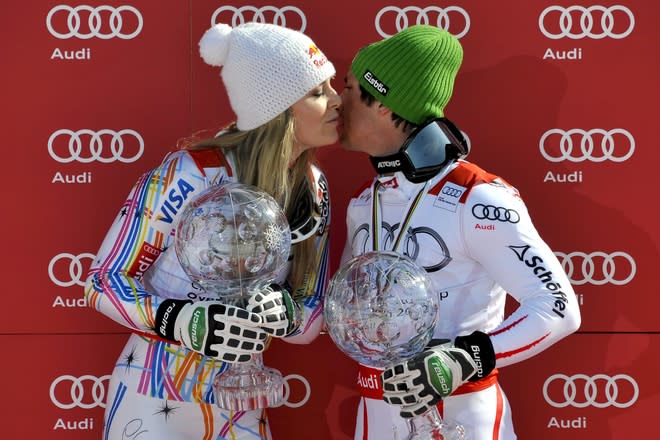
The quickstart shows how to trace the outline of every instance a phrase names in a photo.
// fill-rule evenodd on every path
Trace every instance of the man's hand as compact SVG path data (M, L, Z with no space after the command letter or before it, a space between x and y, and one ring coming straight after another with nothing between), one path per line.
M387 369L382 373L383 387L383 398L387 403L401 406L400 415L406 419L424 413L450 394L469 379L477 370L476 364L465 350L455 347L446 341L442 345L436 346L420 353L407 361L395 365Z
M264 331L276 337L284 337L290 335L296 331L300 325L301 321L301 314L300 307L294 300L286 289L276 284L272 284L254 295L249 299L246 309L251 312L261 316L261 326Z
M246 362L250 360L252 354L263 352L268 334L259 327L261 320L260 316L243 309L213 301L195 302L167 299L158 308L155 323L155 330L158 335L166 339L178 341L185 347L202 354L227 362Z

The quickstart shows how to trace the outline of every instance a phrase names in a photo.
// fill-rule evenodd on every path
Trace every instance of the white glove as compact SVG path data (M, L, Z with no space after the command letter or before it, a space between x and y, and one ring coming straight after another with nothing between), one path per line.
M246 309L261 316L261 328L266 332L276 337L284 337L292 334L298 329L301 323L301 315L300 307L291 296L287 290L277 284L272 284L255 294L249 299Z
M166 339L180 342L185 347L202 354L227 362L246 362L250 360L252 354L263 352L268 334L259 327L261 320L260 316L238 307L227 305L214 301L206 301L193 303L189 301L167 299L157 309L155 331L160 336Z
M476 364L470 355L464 350L453 346L448 341L440 345L426 350L406 361L395 365L387 369L382 373L383 387L383 398L387 403L400 406L400 415L406 419L424 413L448 396L471 377L477 370Z

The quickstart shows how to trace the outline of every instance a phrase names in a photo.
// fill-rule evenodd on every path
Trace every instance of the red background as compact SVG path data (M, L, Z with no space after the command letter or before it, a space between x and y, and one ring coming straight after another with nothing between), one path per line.
M660 267L657 184L653 179L660 152L656 133L660 70L658 58L660 3L638 0L619 3L584 1L544 1L362 2L262 1L225 3L207 0L193 0L66 3L70 6L133 6L140 16L124 10L119 31L136 34L133 38L55 37L68 32L67 11L48 14L62 2L8 0L0 3L2 114L6 161L2 174L4 314L0 322L0 340L8 357L1 374L6 409L0 416L3 438L100 439L104 404L94 404L93 380L82 381L81 404L64 410L72 383L60 377L108 376L127 335L126 330L83 305L81 280L99 244L122 201L139 174L154 166L181 140L201 130L214 130L233 119L216 70L204 64L197 53L197 40L210 25L213 12L221 6L296 6L304 16L286 12L286 25L307 32L335 64L338 72L334 85L341 92L345 72L357 48L381 38L374 20L385 6L449 7L449 32L462 35L465 57L447 113L466 133L472 146L471 160L518 186L542 235L556 252L591 254L591 259L572 257L574 286L580 298L583 321L581 330L534 359L501 370L501 380L511 402L519 439L624 439L651 435L660 394L655 372L660 367L657 272ZM282 407L269 411L275 439L351 439L357 402L355 365L336 349L326 334L309 346L299 347L276 342L266 354L266 362L287 374L301 374L311 383L310 399L300 408ZM336 269L345 236L344 213L349 196L372 172L366 157L331 146L318 152L329 181L332 199L332 266ZM81 135L79 159L71 158L66 135L56 138L50 149L67 163L58 162L49 152L49 139L59 130L135 130L144 143L144 151L132 162L112 160L111 135L101 136L101 160L94 159L90 135ZM608 388L605 380L595 380L593 389L580 379L574 380L577 406L554 407L544 396L544 387L552 375L627 376ZM540 146L542 135L551 130L625 130L634 145L624 136L591 135L592 152L580 152L581 135L572 135L563 145L573 160L548 161L541 151L558 158L562 153L559 135L551 136ZM540 25L550 34L581 34L579 9L562 20L559 12L543 13L550 6L580 6L591 10L591 34L578 38L545 36ZM381 14L380 29L391 34L397 30L396 13ZM113 33L111 13L100 13L98 35ZM551 401L566 401L560 380L546 389ZM124 158L138 153L138 141L124 135ZM80 35L90 34L89 12L80 11ZM292 381L292 402L305 396ZM550 58L547 53L580 55L575 59ZM57 55L83 53L85 59L61 59ZM427 13L431 24L437 24L437 12ZM275 15L267 12L263 19L273 23ZM408 21L413 24L418 14L408 13ZM626 161L611 160L631 152ZM231 14L223 13L218 20L231 20Z

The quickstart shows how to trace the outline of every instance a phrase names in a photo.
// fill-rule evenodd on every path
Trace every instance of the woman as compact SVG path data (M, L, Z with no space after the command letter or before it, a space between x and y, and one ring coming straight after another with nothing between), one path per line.
M222 67L222 78L237 120L214 138L167 155L160 166L142 176L133 188L103 242L89 274L85 294L90 306L134 331L112 371L105 416L104 439L271 439L265 411L227 411L215 405L211 386L214 376L231 362L243 362L264 349L269 334L292 343L309 343L318 335L321 325L321 302L327 279L328 241L328 186L313 160L313 149L337 142L336 126L340 99L330 83L336 69L308 37L299 32L271 24L249 23L232 28L221 23L208 30L200 41L200 52L206 63ZM222 304L190 281L177 260L173 244L178 217L187 203L206 188L230 180L257 186L272 195L286 212L293 234L292 258L287 273L243 309Z

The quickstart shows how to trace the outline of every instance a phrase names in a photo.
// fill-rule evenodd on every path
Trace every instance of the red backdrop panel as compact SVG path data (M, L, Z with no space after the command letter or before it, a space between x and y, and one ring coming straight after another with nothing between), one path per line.
M11 346L14 362L7 362L3 367L3 387L8 404L0 416L0 425L3 439L31 439L42 438L68 440L101 439L104 407L109 375L128 335L36 335L2 336L3 347Z
M217 69L204 65L197 52L197 41L212 22L236 23L258 19L288 26L308 33L336 65L335 87L339 90L356 49L420 21L446 28L460 38L466 54L447 113L465 132L472 147L470 159L518 186L539 230L560 258L580 298L583 321L580 331L534 359L502 369L502 382L512 404L519 438L617 439L647 434L658 396L654 382L659 327L655 311L660 304L655 274L660 266L657 197L653 178L660 155L655 134L660 64L656 56L660 7L655 1L631 0L614 4L599 1L485 2L462 1L370 2L255 1L223 2L212 0L161 2L25 2L11 0L0 3L0 24L6 37L0 40L4 69L0 69L6 161L0 180L5 214L0 221L4 234L5 315L0 322L0 336L13 354L2 371L11 411L0 417L4 438L99 439L102 426L101 388L126 337L125 330L85 306L82 296L83 277L106 230L133 182L179 143L202 131L210 134L233 119ZM304 438L312 430L316 439L351 440L356 404L355 365L336 349L326 334L309 346L301 347L275 342L265 357L288 377L290 395L286 406L271 410L274 438ZM319 159L328 177L332 198L331 268L337 267L345 236L344 213L349 196L373 173L365 155L347 153L336 145L319 150Z

